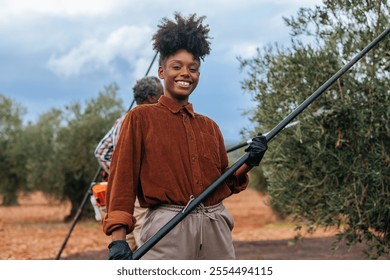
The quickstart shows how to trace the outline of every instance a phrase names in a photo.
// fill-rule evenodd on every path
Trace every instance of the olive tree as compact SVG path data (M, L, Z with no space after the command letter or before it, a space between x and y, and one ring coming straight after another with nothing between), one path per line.
M355 65L298 117L299 124L283 130L269 145L270 149L262 163L267 177L271 204L281 216L291 216L313 229L319 226L335 226L339 228L339 238L351 245L363 241L367 246L367 254L374 258L389 254L390 246L390 128L389 124L390 106L390 62L390 40L389 35ZM257 106L249 115L256 127L252 134L270 130L376 37L387 28L390 21L388 1L355 1L337 0L333 1L323 1L323 5L312 8L301 8L296 16L284 19L291 30L291 45L285 47L274 44L258 50L257 55L249 59L240 59L242 69L246 69L248 77L242 82L243 88L251 94Z
M122 115L125 111L122 104L122 100L117 95L118 88L114 83L105 88L96 99L91 99L83 106L78 102L73 103L65 108L63 125L58 132L57 142L57 152L58 156L56 160L61 162L61 168L60 173L63 177L62 194L71 201L72 205L70 213L66 220L73 218L80 206L83 198L89 189L92 180L99 166L94 154L95 149L100 140L111 127L116 119Z
M4 95L0 94L0 168L2 176L0 183L0 194L3 196L2 205L7 206L16 205L18 202L18 193L24 190L26 183L25 176L26 172L24 163L26 160L25 151L23 147L23 127L22 116L26 113L26 109L16 102Z

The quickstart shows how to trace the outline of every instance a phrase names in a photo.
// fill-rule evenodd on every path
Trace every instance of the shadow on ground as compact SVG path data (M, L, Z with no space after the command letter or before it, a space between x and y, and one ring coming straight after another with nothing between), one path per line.
M291 240L246 241L235 241L234 244L236 251L236 258L240 260L361 260L366 258L363 252L365 247L362 243L352 247L340 244L337 250L333 250L332 247L337 238L333 237L326 237L324 238L304 238L295 244L291 244ZM64 259L70 260L103 260L107 258L108 250L102 250L98 251L90 251L69 256Z

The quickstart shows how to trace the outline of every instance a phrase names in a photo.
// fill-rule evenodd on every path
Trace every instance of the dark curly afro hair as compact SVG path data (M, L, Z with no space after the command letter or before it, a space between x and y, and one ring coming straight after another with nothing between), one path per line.
M208 36L209 30L208 25L204 25L203 20L207 17L203 16L198 18L196 14L192 14L187 18L182 17L177 11L175 14L175 21L164 18L158 26L158 31L152 36L153 44L153 49L160 53L160 65L162 64L163 60L181 49L185 49L194 55L196 59L200 61L200 59L204 60L204 57L210 53L210 43L209 39L212 39Z

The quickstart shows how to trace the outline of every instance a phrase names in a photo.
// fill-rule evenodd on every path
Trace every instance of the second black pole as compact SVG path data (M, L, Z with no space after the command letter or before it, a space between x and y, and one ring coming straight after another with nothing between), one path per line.
M308 98L302 103L291 113L281 122L269 132L266 136L269 141L276 135L290 122L306 108L310 104L320 95L327 89L348 70L368 52L377 44L387 36L390 32L390 27L389 27L384 31L362 50L348 63L344 66L335 74L319 88ZM242 143L229 148L228 147L228 152L235 150L242 147L246 146L250 140Z

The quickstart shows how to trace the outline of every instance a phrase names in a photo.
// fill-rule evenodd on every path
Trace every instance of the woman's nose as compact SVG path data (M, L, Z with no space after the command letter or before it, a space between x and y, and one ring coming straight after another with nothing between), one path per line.
M190 72L188 68L186 67L182 67L181 72L180 74L184 76L189 76L190 74Z

